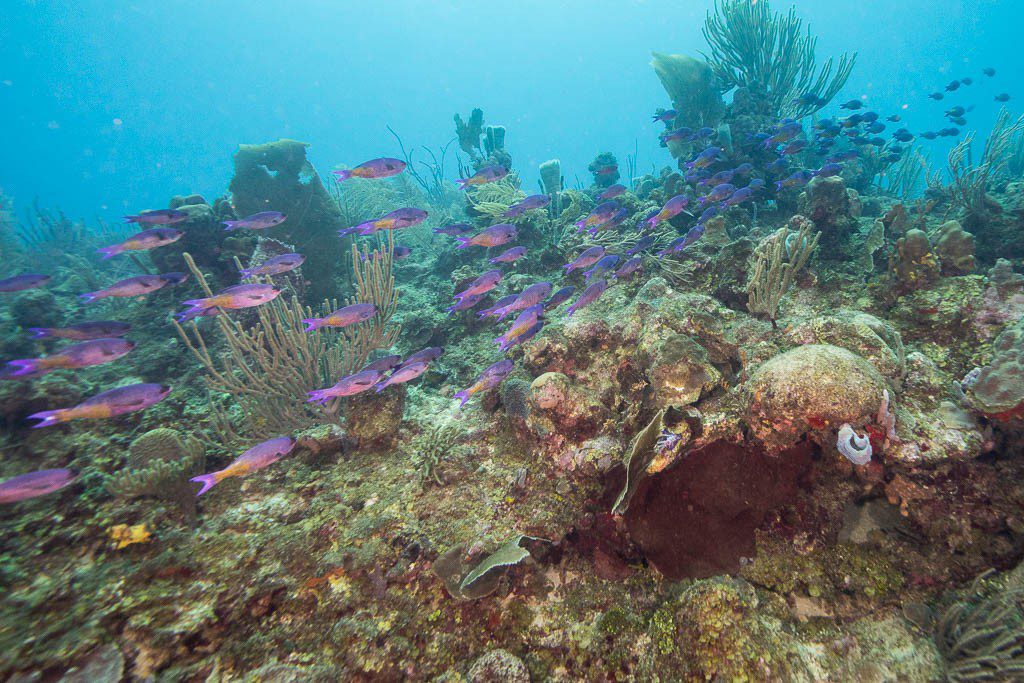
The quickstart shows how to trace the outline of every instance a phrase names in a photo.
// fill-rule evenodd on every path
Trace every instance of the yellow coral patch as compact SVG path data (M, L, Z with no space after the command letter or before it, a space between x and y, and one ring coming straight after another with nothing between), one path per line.
M108 535L115 544L115 549L121 549L130 545L149 542L151 539L151 534L147 528L145 523L131 526L123 524L113 526L108 529Z

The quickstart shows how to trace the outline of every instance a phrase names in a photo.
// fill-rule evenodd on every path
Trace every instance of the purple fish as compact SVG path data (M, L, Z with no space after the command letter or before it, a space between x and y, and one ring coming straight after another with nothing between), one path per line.
M276 211L266 211L250 215L240 220L230 220L222 222L228 231L241 229L258 230L270 228L283 223L287 217L284 213Z
M389 386L405 383L410 381L420 376L428 369L428 362L417 362L406 365L403 365L385 380L377 384L375 389L376 393L379 393Z
M497 247L508 243L516 238L518 234L515 226L508 223L504 223L491 226L477 234L471 237L463 236L454 236L459 243L457 248L462 249L470 246Z
M102 254L104 259L109 259L115 255L129 251L149 250L176 242L185 234L181 231L171 228L153 228L138 233L117 244L96 250Z
M382 357L371 362L364 367L362 371L367 371L374 370L380 373L388 372L402 364L402 356L395 354Z
M87 303L109 297L130 297L143 296L166 286L180 284L189 278L186 273L173 272L159 275L142 275L122 280L104 289L79 295Z
M8 371L3 374L2 378L30 378L39 377L57 369L75 369L94 366L114 361L130 352L135 346L134 342L118 338L101 338L67 346L58 352L42 358L14 360L7 363Z
M701 169L695 169L687 172L684 178L687 184L698 184L711 176L707 170Z
M390 177L402 172L407 166L406 162L393 158L377 158L363 163L351 169L343 170L336 170L331 172L339 182L352 178L376 179Z
M407 358L398 366L399 368L420 363L429 363L441 356L444 351L442 347L428 347L411 355Z
M727 206L735 206L752 199L754 194L754 188L749 186L737 190L723 203Z
M622 208L613 215L607 222L588 228L588 232L592 235L596 235L600 231L611 230L622 224L630 214L629 210L625 208Z
M470 224L464 223L456 223L433 229L433 232L437 234L443 234L453 236L463 235L476 229L475 227Z
M839 163L831 162L825 164L820 168L812 173L817 177L826 177L837 176L842 172L843 168Z
M551 294L552 288L551 282L540 282L529 286L520 293L512 303L507 305L495 313L500 321L509 314L517 311L521 311L538 304L545 300Z
M222 480L231 477L244 476L276 462L291 452L296 444L296 439L289 437L280 437L263 442L247 450L227 467L219 471L195 477L189 480L202 485L196 495L200 496Z
M664 144L672 141L682 141L692 139L693 133L692 129L687 127L681 127L661 134L659 138Z
M723 150L718 147L709 147L697 155L693 160L686 163L686 168L691 169L705 168L716 162L719 158Z
M774 135L766 140L764 146L765 149L776 147L784 142L790 141L802 132L802 126L797 122L790 122L778 128Z
M369 390L381 380L382 372L375 369L366 369L357 373L341 378L337 383L330 387L308 392L308 403L324 404L334 398L350 396Z
M780 181L776 182L776 190L782 190L783 188L798 187L802 187L808 183L812 176L811 172L806 170L800 170L795 172L788 177Z
M31 427L38 428L55 425L77 419L99 419L112 417L145 409L157 403L167 396L171 388L165 385L139 383L116 388L96 395L73 407L40 412L31 415L26 419L35 419L40 421Z
M679 115L676 109L667 109L653 115L652 122L665 122L667 123L672 121Z
M393 260L397 261L408 257L413 251L411 247L399 245L394 245L391 255ZM369 254L363 251L360 255L361 261L366 262L368 259L379 258L379 252L373 252Z
M478 294L473 294L465 296L451 306L450 306L444 310L450 314L471 309L483 300L486 295L487 294L482 293Z
M583 268L587 268L598 262L601 258L605 256L605 247L598 245L587 249L578 256L575 260L564 266L566 274L570 273L574 270Z
M91 321L72 325L62 328L27 328L32 334L32 338L58 338L79 341L85 341L97 339L119 337L123 336L131 330L130 324L114 321Z
M75 481L76 475L68 469L46 469L19 475L0 482L0 504L9 504L41 496L56 491L69 485Z
M634 247L625 252L627 256L632 256L651 247L655 244L656 238L652 235L646 235L638 240Z
M642 257L636 256L626 261L614 274L615 279L628 279L640 269L642 265Z
M602 277L610 271L614 269L621 258L617 255L611 254L603 257L590 269L585 272L585 282L589 282L592 277Z
M460 410L474 394L497 387L510 374L514 368L513 361L506 359L493 364L484 370L479 376L473 385L466 389L456 393L453 398L460 401Z
M303 319L302 322L307 326L305 331L311 331L326 327L342 328L365 321L373 317L377 312L376 306L371 303L358 303L341 308L322 318Z
M749 182L747 187L755 191L755 192L764 189L766 185L765 180L761 178L754 178Z
M809 144L807 140L800 139L802 140L795 140L791 142L782 149L780 153L785 156L789 156L794 155L804 150Z
M689 199L684 195L676 195L668 200L660 211L646 220L644 224L646 228L654 228L659 222L669 220L673 218L683 211L689 203Z
M709 186L713 187L725 183L729 183L733 178L735 174L734 170L731 169L727 170L721 171L707 178L701 180L696 184L700 187L704 187Z
M628 190L623 184L613 184L604 190L597 198L601 200L610 200L623 195Z
M240 275L241 279L261 276L268 277L277 275L292 271L302 265L305 259L303 255L296 253L288 253L271 257L258 266L240 270Z
M752 172L753 168L753 164L748 162L742 164L738 166L734 169L734 175L746 177Z
M464 290L454 295L454 298L460 300L469 296L482 295L495 288L501 280L503 275L500 270L491 270L484 273L477 278Z
M40 274L30 273L15 276L0 280L0 292L16 292L38 287L48 282L52 276Z
M544 312L550 312L569 299L575 291L575 287L571 286L565 286L550 296L551 297L544 302Z
M580 298L569 307L566 312L567 317L571 316L578 310L596 301L604 292L608 286L606 280L601 279L596 281L585 289Z
M514 293L501 298L490 307L478 312L477 314L480 318L497 315L500 310L513 302L517 299L518 295Z
M188 219L188 213L173 209L156 210L144 211L137 215L124 216L125 222L158 225L168 225L177 223Z
M249 308L265 304L275 299L283 291L269 284L241 284L226 288L213 296L192 300L186 300L181 304L188 307L185 311L179 313L174 316L180 323L202 316L217 315L220 309L240 309Z
M468 178L455 180L460 189L466 189L470 186L476 186L499 180L503 178L508 174L508 170L504 166L498 165L491 165L480 168L475 174Z
M616 201L607 201L598 205L585 217L574 223L581 233L584 229L602 225L610 220L622 207L620 203Z
M338 231L339 236L344 237L351 234L358 234L364 236L380 231L401 229L419 224L429 215L425 210L412 207L403 207L390 212L378 219L364 222Z
M718 215L721 211L721 207L717 204L714 204L705 209L705 210L698 218L697 224L702 225L712 218Z
M503 352L516 345L522 343L524 335L540 322L543 314L543 304L536 304L522 311L508 331L494 340L500 347Z
M504 214L505 217L515 217L523 215L527 211L542 208L548 206L552 200L548 195L541 194L529 196L511 206Z
M706 195L702 196L699 201L702 207L708 204L725 200L731 196L737 189L732 184L724 183L716 186Z
M518 246L509 249L496 257L489 259L489 262L493 264L502 263L511 263L525 256L527 252L526 247Z

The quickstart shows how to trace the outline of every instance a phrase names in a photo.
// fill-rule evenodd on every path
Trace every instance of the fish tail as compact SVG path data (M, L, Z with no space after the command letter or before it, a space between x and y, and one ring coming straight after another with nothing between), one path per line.
M458 179L455 181L459 189L464 190L469 186L469 179Z
M360 226L353 226L351 227L342 229L338 231L339 237L345 237L354 233L358 232L361 228Z
M179 323L183 323L201 316L209 309L196 305L192 305L192 307L185 311L175 314L175 318Z
M323 404L330 400L331 396L327 394L327 390L315 390L307 393L308 396L307 403L314 403Z
M240 279L246 279L253 276L253 272L257 269L253 268L246 269L242 268L239 273Z
M473 238L471 237L456 236L455 238L459 243L456 248L462 249L468 247L470 240Z
M308 319L302 319L302 323L306 324L305 332L309 332L318 329L323 326L323 319L319 318L312 318Z
M200 483L202 485L200 489L196 494L197 497L202 495L219 482L218 473L212 473L208 474L204 474L190 479L190 482Z
M463 390L456 393L452 398L456 400L460 400L460 404L459 409L463 408L468 401L470 397L468 390Z
M83 300L84 303L90 303L95 301L101 298L98 292L91 292L89 293L80 294L79 298Z
M111 258L116 255L124 251L122 245L113 245L111 246L105 247L97 249L97 252L103 254L103 259L105 260Z
M51 328L28 328L28 331L32 333L31 338L37 339L44 338L48 338L53 336Z
M375 389L375 393L381 393L387 386L387 384L383 383L379 383L374 387Z
M141 216L137 215L129 215L124 217L124 221L127 223L133 223L138 222Z
M337 181L340 182L344 181L352 177L352 170L336 170L332 171L332 175L334 175Z
M239 221L227 220L221 223L226 226L225 229L227 231L238 229L238 225Z
M20 360L7 361L8 369L13 368L14 370L6 374L7 377L21 377L38 373L45 373L46 369L41 362L41 359L22 359Z
M66 421L65 418L65 411L61 409L39 412L31 415L26 419L32 419L41 420L36 424L31 427L38 428L55 425Z

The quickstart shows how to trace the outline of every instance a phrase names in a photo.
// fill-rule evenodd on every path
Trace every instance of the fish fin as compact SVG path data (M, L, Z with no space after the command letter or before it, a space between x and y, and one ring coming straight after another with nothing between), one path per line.
M103 254L102 258L105 260L109 259L123 251L122 247L119 245L114 245L97 249L97 252Z
M338 231L339 237L345 237L349 235L353 234L357 232L361 229L361 226L354 226L342 229Z
M456 184L460 190L466 190L469 185L469 179L456 179Z
M209 474L205 474L189 479L190 482L200 483L202 485L200 489L196 494L197 497L202 495L219 482L217 477L217 473L211 473Z
M55 425L66 421L62 418L63 410L51 410L36 413L29 416L25 419L33 419L40 420L40 422L32 426L32 428L38 428Z
M39 373L44 375L47 370L41 364L41 359L21 359L6 362L9 367L18 368L14 371L6 374L7 377L22 377Z
M42 338L48 338L53 336L51 332L50 328L28 328L28 331L32 333L31 338L37 339Z
M127 223L133 223L138 222L141 216L137 215L129 215L124 217L124 221Z
M222 221L222 224L226 226L225 229L227 231L238 229L235 225L239 222L237 221L226 220L228 221Z
M80 299L82 299L84 303L92 303L100 298L97 292L91 292L78 295Z
M473 238L471 237L456 236L455 238L459 243L456 248L462 249L469 246L469 241Z
M329 401L332 397L327 395L325 390L315 390L306 393L309 397L306 403L316 403L321 405Z
M309 319L303 319L300 321L307 326L304 331L309 332L320 328L323 324L323 319L315 318Z
M463 390L456 393L453 397L453 399L460 400L460 404L459 409L465 406L470 397L468 390Z
M331 172L335 177L338 182L341 182L348 179L352 177L352 170L336 170Z
M255 270L255 267L250 269L241 269L239 275L241 279L246 279L252 277Z

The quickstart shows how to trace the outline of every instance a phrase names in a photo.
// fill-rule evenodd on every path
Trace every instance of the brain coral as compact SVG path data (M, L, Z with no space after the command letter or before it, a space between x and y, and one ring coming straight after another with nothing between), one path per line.
M990 364L981 370L971 390L971 397L975 406L984 413L1001 418L1007 418L1019 415L1024 405L1024 322L1002 332L996 339L993 345L994 358Z

